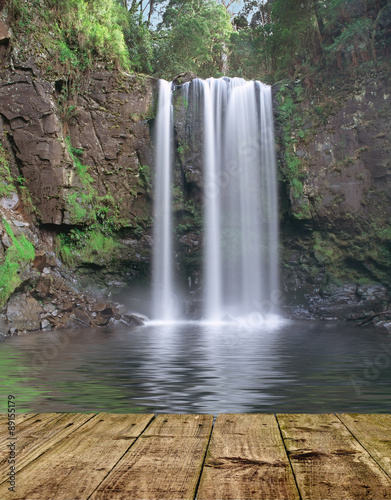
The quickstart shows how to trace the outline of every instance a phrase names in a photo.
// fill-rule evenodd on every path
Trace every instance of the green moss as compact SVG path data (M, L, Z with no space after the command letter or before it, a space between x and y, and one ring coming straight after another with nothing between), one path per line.
M338 249L331 240L325 240L323 233L314 232L313 236L314 238L314 242L313 249L315 257L320 264L324 264L330 266L334 265L341 260L342 254L340 249Z
M69 136L65 140L66 145L74 166L74 170L79 180L82 187L80 188L74 187L66 199L70 222L71 224L92 223L96 220L96 208L101 200L99 199L98 194L92 185L94 181L88 171L89 167L82 164L78 155L80 155L84 152L80 149L72 147Z
M70 216L70 223L76 224L82 222L89 222L94 221L96 217L95 213L93 209L93 199L92 195L83 193L78 191L75 191L69 195L67 199L68 208Z
M323 233L318 231L313 233L312 247L315 259L325 272L328 279L333 282L340 281L344 283L359 283L363 284L374 283L382 283L391 287L391 227L387 222L383 221L372 221L370 225L357 226L351 231L343 231Z
M5 151L0 142L0 197L4 197L15 191L15 187L13 183L13 180L10 173L9 167L9 163L6 151Z
M18 37L21 55L29 50L33 37L36 47L44 47L51 57L47 60L43 58L37 58L37 63L41 64L46 72L53 72L54 76L79 77L97 61L104 62L108 68L121 67L129 70L130 61L122 29L127 21L127 12L118 3L111 0L100 0L92 2L85 0L18 0L9 0L9 9L12 26Z
M303 128L303 120L296 103L301 97L303 90L299 85L295 85L292 91L286 85L282 85L278 94L279 106L279 112L281 119L282 133L282 145L284 153L284 179L288 184L291 196L297 203L292 212L293 216L298 219L306 219L311 218L311 208L306 198L304 197L302 180L305 175L302 164L296 153L296 144L305 140L307 134Z
M57 245L60 256L64 262L69 266L76 266L84 264L92 264L105 265L112 261L115 255L115 251L121 247L111 235L104 235L98 227L88 231L82 231L75 229L71 230L68 234L62 234L57 239Z
M17 287L21 284L21 280L19 274L22 268L26 266L29 262L33 261L35 257L35 253L33 245L28 241L24 235L16 236L13 232L11 227L7 221L3 220L4 227L8 235L12 242L12 246L9 247L5 253L4 261L0 264L0 307L3 307L5 303Z
M143 165L139 164L139 168L138 172L139 180L138 182L140 186L144 188L144 189L147 194L151 194L152 192L152 176L151 169L149 165Z

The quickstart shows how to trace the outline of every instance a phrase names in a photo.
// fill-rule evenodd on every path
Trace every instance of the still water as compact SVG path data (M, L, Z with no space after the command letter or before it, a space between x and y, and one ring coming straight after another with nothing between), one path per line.
M0 344L0 383L1 411L5 412L6 394L15 394L19 411L44 412L101 411L125 413L136 412L198 413L247 412L391 412L391 337L370 328L365 329L338 323L286 322L278 326L242 327L238 325L209 325L197 323L181 323L169 325L151 324L131 329L70 330L12 337Z

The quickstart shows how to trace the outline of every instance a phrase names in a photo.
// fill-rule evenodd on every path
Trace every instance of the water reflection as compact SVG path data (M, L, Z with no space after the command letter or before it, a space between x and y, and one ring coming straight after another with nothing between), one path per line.
M370 329L363 330L345 325L310 322L302 322L246 328L231 324L205 324L190 322L170 324L151 324L130 330L74 330L10 338L0 345L0 363L1 401L5 404L7 394L16 394L20 411L78 411L207 413L238 412L390 412L391 390L391 338ZM375 368L380 354L385 362L370 373L367 368L371 363Z

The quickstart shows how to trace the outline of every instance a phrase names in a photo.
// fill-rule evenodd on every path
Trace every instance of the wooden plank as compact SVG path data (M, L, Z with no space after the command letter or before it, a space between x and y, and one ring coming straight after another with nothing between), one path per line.
M8 414L0 414L0 439L5 436L8 436L9 433L8 428ZM20 414L16 413L15 423L18 425L22 423L24 421L35 417L38 414L29 413L31 414Z
M92 496L92 500L151 500L173 500L194 499L196 488L201 472L203 462L213 423L213 415L159 415L117 465Z
M355 437L387 474L391 478L391 415L383 414L373 414L369 415L361 414L343 414L337 415Z
M352 500L375 499L391 499L391 480L381 469L335 415L277 415L278 420L300 492L302 499L325 499Z
M22 470L26 465L34 460L65 437L73 432L82 425L93 417L93 414L73 414L52 413L50 414L41 414L32 419L28 419L16 425L16 472ZM9 452L7 445L9 441L8 436L0 441L0 484L6 481L9 470L8 462Z
M5 424L8 419L8 415L6 414L0 414L0 426L4 426L2 425ZM2 427L0 427L0 432L2 431Z
M56 415L60 415L62 414L51 413L49 414L41 414L43 415L35 414L17 414L15 421L15 436L19 431L23 431L25 427L30 425L38 419L44 418L46 422L47 422L56 417ZM8 418L4 423L5 424L2 428L0 434L0 448L5 441L9 438L8 422ZM26 422L30 422L27 425Z
M242 499L292 500L298 499L299 495L276 420L275 415L255 414L231 415L218 415L213 431L197 496L197 500L233 500Z
M17 494L9 493L7 489L7 482L0 485L0 499L33 500L78 500L87 499L149 423L154 415L141 415L97 414L91 418L83 425L68 435L38 458L30 463L17 474Z

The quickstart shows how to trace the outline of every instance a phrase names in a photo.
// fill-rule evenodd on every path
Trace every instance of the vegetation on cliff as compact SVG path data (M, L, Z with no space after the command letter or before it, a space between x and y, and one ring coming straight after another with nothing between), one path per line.
M191 71L206 77L226 74L272 82L284 78L301 78L308 87L328 75L342 71L355 74L359 67L366 73L388 57L391 46L391 2L387 0L304 0L299 3L294 0L246 0L242 2L222 0L93 0L9 0L9 15L18 38L19 50L31 50L24 44L29 34L47 58L46 70L69 74L86 70L99 60L108 66L152 74L170 79L180 72Z
M51 73L66 74L68 77L92 67L98 61L103 61L112 67L128 67L130 63L123 32L127 22L126 13L114 0L95 0L91 2L84 0L9 0L9 16L17 38L19 57L23 56L20 51L25 52L30 55L32 50L41 51L40 58L46 72ZM34 42L35 47L25 45L26 41Z
M22 282L20 275L23 270L28 264L34 260L35 254L34 247L31 242L29 242L23 234L18 236L15 235L9 223L5 220L2 221L7 235L10 241L10 247L5 251L4 259L1 263L0 268L0 306L1 308L15 290Z

